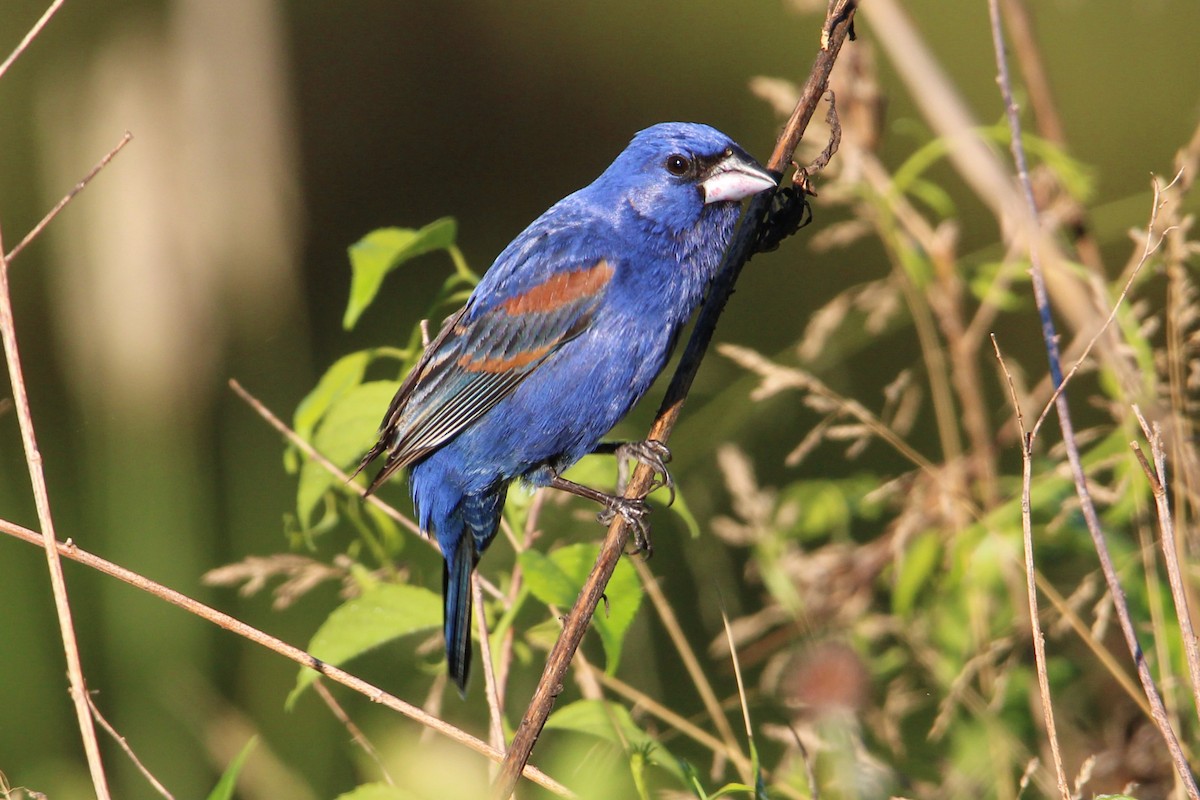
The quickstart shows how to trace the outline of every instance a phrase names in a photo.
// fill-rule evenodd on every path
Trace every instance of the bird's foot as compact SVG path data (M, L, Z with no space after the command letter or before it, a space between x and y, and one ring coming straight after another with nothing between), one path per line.
M676 494L675 483L668 470L666 465L672 458L671 452L664 443L651 439L643 441L626 442L617 446L614 451L618 468L617 495L624 495L632 473L630 467L631 462L649 466L655 473L653 481L645 494L649 494L660 488L669 489L668 507L673 504Z
M650 526L647 518L651 509L643 498L627 498L612 496L605 501L605 508L596 515L600 523L608 527L619 515L631 529L634 540L634 554L641 554L645 560L652 555L653 549L650 537Z

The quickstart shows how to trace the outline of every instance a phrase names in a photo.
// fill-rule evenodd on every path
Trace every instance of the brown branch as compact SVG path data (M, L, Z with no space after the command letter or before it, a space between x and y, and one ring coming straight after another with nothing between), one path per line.
M227 384L245 403L307 456L340 480L347 489L361 496L365 495L365 489L357 484L351 485L352 478L300 436L260 401L246 390L236 379L230 379ZM417 524L390 505L373 494L365 496L366 502L370 503L403 527L437 548L436 542L423 534Z
M148 769L137 756L124 736L120 735L105 718L101 713L89 694L87 699L89 707L96 721L116 742L151 785L158 793L168 800L174 800L173 796L166 788Z
M66 0L54 0L13 51L0 66L0 77L1 79L11 66L21 55L38 35Z
M127 130L118 143L63 197L6 256L10 262L52 222L67 204L73 200L91 182L134 137Z
M1066 392L1058 392L1055 404L1080 507L1100 563L1119 623L1145 694L1152 710L1152 718L1158 727L1173 761L1180 781L1192 800L1200 800L1200 792L1151 674L1124 598L1124 593L1110 555L1091 495L1075 435ZM1006 54L1006 47L997 0L989 0L989 15L998 72L998 80L1011 133L1011 148L1025 209L1034 228L1038 227L1039 213L1029 175L1023 142L1020 117L1013 95ZM1029 249L1032 282L1035 300L1042 323L1043 338L1055 389L1063 382L1057 335L1051 313L1039 246L1035 239ZM1066 799L1071 795L1061 777L1060 786Z
M313 689L338 721L342 723L353 740L376 764L388 785L395 786L395 782L375 747L332 694L320 678L313 682Z
M503 754L477 738L339 668L324 662L304 651L192 598L100 557L82 550L69 540L55 543L57 554L117 579L206 620L314 671L475 751L496 762L503 760ZM524 766L524 776L561 797L576 797L572 792L534 767ZM0 533L4 533L31 544L39 544L43 539L38 533L0 518Z
M42 456L38 447L18 346L8 275L10 260L4 255L3 238L0 234L0 331L13 394L13 402L17 416L41 532L40 537L46 556L57 617L65 655L70 691L94 789L99 800L109 800L109 792L88 698L70 604L58 551ZM52 6L0 70L1 75L49 18L56 6Z
M505 800L510 797L563 685L565 673L585 633L606 586L630 536L627 524L619 517L609 528L595 565L565 623L563 631L550 654L542 676L517 731L498 778L493 785L493 797ZM744 264L752 256L757 234L772 197L767 192L753 198L722 267L714 281L648 437L666 443L716 328L716 324ZM822 30L820 50L795 110L785 125L767 166L781 175L788 166L819 101L827 89L829 75L847 35L851 32L857 5L856 0L837 0L831 7ZM632 498L649 490L653 475L647 466L639 465L626 492Z
M1044 635L1040 623L1040 614L1038 606L1036 564L1034 557L1031 505L1033 448L1034 434L1026 432L1023 415L1013 378L1003 358L994 333L991 338L996 357L1006 378L1010 395L1021 437L1022 447L1022 479L1021 512L1023 540L1023 550L1031 631L1034 648L1036 671L1044 721L1049 742L1059 790L1064 800L1071 800L1072 796L1067 780L1058 737L1049 683Z
M1171 592L1186 658L1197 715L1200 720L1200 647L1193 625L1184 578L1181 573L1174 523L1166 487L1166 457L1162 434L1158 425L1150 425L1135 405L1134 410L1144 434L1150 446L1154 465L1150 465L1136 440L1130 444L1150 483L1158 517L1161 543Z

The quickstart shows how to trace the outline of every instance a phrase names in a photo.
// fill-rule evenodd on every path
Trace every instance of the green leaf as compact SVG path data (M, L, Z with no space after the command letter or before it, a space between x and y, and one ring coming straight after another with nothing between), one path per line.
M387 228L373 231L349 248L352 275L350 297L342 324L346 330L352 329L363 312L373 301L387 274L407 261L432 251L452 247L456 236L456 224L453 218L446 217L437 220L417 230L402 228Z
M620 747L627 745L631 751L641 751L644 755L659 752L663 757L658 759L650 758L645 759L663 768L682 781L686 779L679 761L668 751L634 723L627 709L613 702L596 700L578 700L554 711L546 721L545 728L581 733L597 737Z
M366 589L361 596L348 601L332 613L320 627L311 640L308 651L323 662L338 666L355 657L402 636L436 628L441 624L442 608L441 598L430 590L409 585L380 583ZM287 699L286 706L290 709L299 695L316 679L318 673L303 667L298 674L297 683Z
M600 548L590 544L577 544L558 549L548 556L533 550L522 551L519 558L530 591L542 602L555 605L565 609L573 605L583 584L595 563ZM634 569L623 561L619 561L606 589L607 607L601 606L593 618L592 623L600 637L606 656L606 673L613 674L618 666L624 637L637 612L643 593Z
M208 800L232 800L237 778L244 764L251 752L257 744L258 736L253 736L230 763L213 790L208 796Z
M892 597L893 612L903 617L913 609L918 593L926 586L939 562L942 550L938 535L934 532L927 532L917 535L904 550L903 558L898 565Z
M312 439L313 447L337 466L345 468L356 462L374 441L380 421L397 388L397 384L390 381L373 381L361 384L343 392L329 408ZM323 495L338 479L317 462L309 460L302 464L297 495L297 513L301 526L307 528L311 523L311 515Z
M418 796L398 787L380 783L360 785L350 792L339 795L336 800L417 800Z
M328 368L315 387L298 405L294 417L293 428L304 439L309 440L317 424L333 404L343 393L360 384L370 360L371 352L366 350L352 353L339 359Z

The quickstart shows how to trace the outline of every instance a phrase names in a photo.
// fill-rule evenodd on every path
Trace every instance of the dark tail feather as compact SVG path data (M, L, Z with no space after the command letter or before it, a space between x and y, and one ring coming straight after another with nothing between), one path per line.
M461 694L465 696L472 654L470 633L472 604L471 576L477 561L475 542L469 534L460 538L454 553L444 561L444 633L449 675L457 685Z

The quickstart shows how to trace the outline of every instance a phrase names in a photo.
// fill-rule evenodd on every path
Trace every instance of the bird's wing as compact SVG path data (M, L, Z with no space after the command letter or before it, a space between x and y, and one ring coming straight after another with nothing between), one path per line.
M386 451L385 466L372 481L368 491L373 491L397 470L409 465L461 432L512 392L545 359L588 327L615 272L612 264L603 258L554 271L534 285L525 285L502 299L473 297L464 308L448 319L398 390L384 418L379 442L364 456L359 471Z

